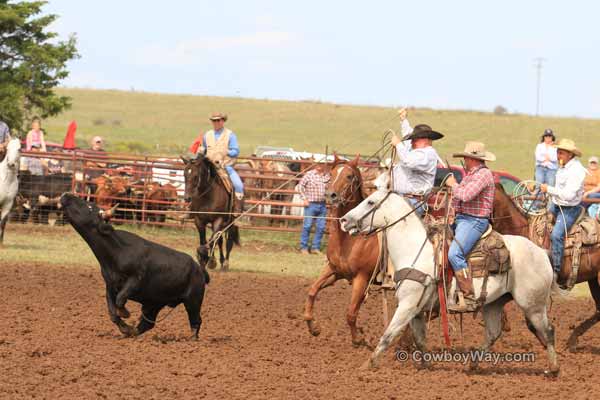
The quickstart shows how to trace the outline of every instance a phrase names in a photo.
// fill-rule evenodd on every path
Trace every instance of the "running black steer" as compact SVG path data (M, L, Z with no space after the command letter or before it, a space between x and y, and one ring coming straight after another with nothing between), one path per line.
M182 302L185 306L194 338L197 339L202 320L200 314L206 284L210 281L206 270L200 266L188 255L149 241L129 232L114 229L111 225L104 221L104 211L72 194L66 193L61 196L60 202L69 222L88 244L100 263L102 275L106 284L106 295L110 317L124 335L129 336L139 335L154 327L156 318L160 310L166 306L175 307ZM131 316L124 305L129 299L142 304L142 315L137 327L130 326L121 319Z

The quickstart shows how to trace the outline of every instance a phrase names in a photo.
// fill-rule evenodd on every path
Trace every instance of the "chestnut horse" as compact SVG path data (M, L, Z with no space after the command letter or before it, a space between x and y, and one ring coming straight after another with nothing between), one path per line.
M544 221L539 222L533 217L527 218L516 206L503 190L496 190L496 196L494 204L494 215L493 226L500 233L510 233L528 237L535 243L544 248L549 248L550 244L549 239L550 235L549 228ZM572 353L576 350L578 338L600 321L600 286L598 281L600 272L600 247L596 246L592 247L583 246L576 283L587 282L596 307L595 314L577 326L573 331L567 342L567 346ZM572 260L571 255L566 255L563 260L563 264L559 277L559 281L565 281L569 278L572 268ZM544 216L540 217L545 220ZM509 232L511 230L516 233Z
M310 333L315 336L319 335L320 331L314 319L313 310L316 297L320 290L332 285L338 280L343 278L352 283L351 299L346 318L351 331L353 345L358 346L366 343L359 333L356 322L358 313L365 296L366 289L377 263L379 252L379 244L376 236L367 238L352 236L342 231L337 219L333 219L328 222L329 236L327 250L327 262L319 277L310 288L305 306L304 317ZM340 218L364 200L361 189L362 179L358 166L359 156L351 162L340 161L336 158L331 168L331 179L328 185L326 196L331 208L327 215L331 217Z

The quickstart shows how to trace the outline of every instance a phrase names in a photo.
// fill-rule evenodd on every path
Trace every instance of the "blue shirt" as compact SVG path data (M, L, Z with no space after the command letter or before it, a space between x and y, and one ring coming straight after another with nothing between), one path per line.
M229 139L228 150L228 156L234 158L238 156L240 152L240 150L237 139L235 133L231 132ZM218 141L224 129L220 129L222 130L215 131L215 140ZM207 148L205 135L203 138L202 144L205 149Z

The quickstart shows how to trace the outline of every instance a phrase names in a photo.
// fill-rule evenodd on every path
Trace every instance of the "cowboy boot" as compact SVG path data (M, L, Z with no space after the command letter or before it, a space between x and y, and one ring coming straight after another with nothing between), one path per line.
M461 313L468 312L474 312L479 307L474 295L473 283L470 269L468 267L455 272L455 276L457 281L458 289L457 293L458 297L458 303L448 306L448 311L453 312Z
M233 216L234 218L238 218L243 212L244 206L244 194L242 193L235 193L235 199L233 207Z

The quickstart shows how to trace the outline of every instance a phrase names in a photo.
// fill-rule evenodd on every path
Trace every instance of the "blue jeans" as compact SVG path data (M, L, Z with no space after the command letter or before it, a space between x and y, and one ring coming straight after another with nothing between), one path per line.
M425 212L425 207L427 207L427 203L423 203L425 204L421 204L416 210L415 213L421 217L423 217L423 216ZM407 201L411 204L412 208L423 201L418 199L410 197L405 197Z
M552 203L549 210L556 218L556 221L551 236L551 243L552 265L555 272L560 272L564 253L564 245L566 234L575 222L582 210L582 206L560 207Z
M300 249L308 249L308 245L310 232L313 222L315 222L316 228L313 240L312 247L313 250L320 250L321 242L326 224L326 218L312 218L315 217L325 217L327 213L326 205L325 202L310 202L308 206L304 208L304 221L301 236Z
M468 267L466 257L489 226L489 220L486 218L480 218L463 214L457 214L454 225L454 239L449 247L448 258L454 270L458 271Z
M587 196L587 198L592 199L600 199L600 192L598 193L592 193ZM583 200L582 204L587 210L590 206L591 205L595 203L588 203L584 201Z
M555 183L556 169L552 169L538 165L535 169L535 181L540 184L544 183L554 187Z
M232 182L233 187L235 192L238 193L243 193L244 191L244 186L242 181L237 172L233 167L234 166L226 166L225 168Z

